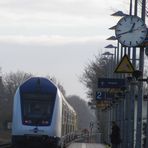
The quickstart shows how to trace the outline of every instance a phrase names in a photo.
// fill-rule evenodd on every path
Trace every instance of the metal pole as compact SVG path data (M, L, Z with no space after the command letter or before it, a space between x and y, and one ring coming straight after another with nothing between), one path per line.
M123 139L124 137L124 106L125 108L124 103L125 100L123 99L123 95L120 99L119 104L119 111L120 115L119 113L120 127L121 139L125 140ZM121 44L120 53L120 59L122 59L123 55L123 47ZM120 146L122 148L124 148L123 141ZM120 74L120 78L124 77L123 76L123 74Z
M138 0L135 0L135 4L134 15L137 16L137 8Z
M147 122L146 126L147 124L146 129L146 144L145 148L147 148L148 146L148 100L147 102L147 115L146 124Z
M143 83L141 80L138 85L138 99L137 114L137 124L136 139L136 148L138 148L142 147L141 141L142 133L141 131L142 127L141 129L142 125L142 108L143 92ZM140 50L140 55L139 68L142 73L142 77L143 77L144 65L144 47L141 47ZM142 18L145 23L145 12L146 4L146 0L142 0Z
M129 92L127 96L129 97L125 99L129 99L127 100L128 106L128 108L126 108L128 112L127 111L128 115L127 118L129 119L127 120L128 126L127 124L128 131L126 133L126 137L128 137L127 142L127 148L132 148L131 145L132 141L131 136L132 130L131 129L132 127L131 122L131 118L132 114L131 116L132 112L131 114L130 110L132 107L132 102L131 98L132 94L131 95L132 91L131 93L131 88L130 84L128 84L129 86ZM129 15L132 15L132 10L133 0L130 0L130 6ZM130 60L131 54L131 49L132 48L128 47L128 54Z
M122 97L121 104L122 108L121 109L121 119L122 117L121 122L121 140L122 138L121 148L124 148L124 122L125 124L124 115L124 99Z
M127 91L126 93L125 96L126 94L125 99L125 117L124 121L125 119L124 130L125 128L124 133L124 148L128 148L128 140L129 142L128 136L129 132L128 128L129 126L128 125L128 121L129 117L128 119L129 111L129 98L128 100L129 96L129 94ZM129 90L128 89L128 91L129 91Z
M130 10L129 15L132 15L132 7L133 3L132 0L130 0Z
M131 84L130 85L130 92L131 90L130 97L130 112L131 112L129 120L130 124L129 135L130 135L129 148L133 148L134 146L134 122L135 108L135 86Z
M131 112L130 110L131 114L131 120L130 118L131 122L131 140L129 146L129 147L133 148L134 146L135 132L134 134L135 128L135 89L136 89L135 85L131 85ZM132 63L134 68L136 68L136 47L133 47L132 51L133 49L132 56ZM134 15L137 16L137 0L135 0Z
M119 62L119 41L117 41L117 65Z
M134 146L134 122L135 108L135 85L130 84L131 87L129 88L131 89L130 92L130 111L131 115L129 120L130 122L130 128L129 126L130 130L129 128L130 132L130 137L129 148L133 148ZM133 49L132 56L132 63L134 68L136 68L136 49L134 46L133 48L132 51Z

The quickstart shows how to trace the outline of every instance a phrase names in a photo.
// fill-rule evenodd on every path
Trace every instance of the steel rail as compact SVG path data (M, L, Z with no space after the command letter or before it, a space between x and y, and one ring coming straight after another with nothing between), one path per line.
M11 148L11 143L2 143L4 144L0 144L0 148Z

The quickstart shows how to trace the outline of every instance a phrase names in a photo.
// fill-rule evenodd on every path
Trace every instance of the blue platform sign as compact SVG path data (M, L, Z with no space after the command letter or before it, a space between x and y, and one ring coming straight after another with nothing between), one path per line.
M98 81L98 88L124 88L125 86L125 79L110 78L99 78Z
M102 100L112 100L114 96L115 95L107 92L105 92L97 91L96 94L96 99L97 101Z
M112 93L101 91L97 91L96 94L96 99L97 101L102 100L112 100L114 98L114 94Z
M97 91L96 94L96 100L101 100L106 98L106 93L105 92Z

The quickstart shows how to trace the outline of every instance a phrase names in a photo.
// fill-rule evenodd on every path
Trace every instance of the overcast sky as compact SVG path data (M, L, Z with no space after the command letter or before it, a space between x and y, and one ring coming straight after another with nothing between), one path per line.
M3 73L12 71L15 72L18 70L26 72L32 73L38 76L47 76L45 75L55 76L65 88L67 95L71 95L74 94L84 98L86 90L84 86L79 82L79 78L88 62L94 59L94 56L100 53L104 52L104 46L111 43L105 39L115 34L114 32L108 29L116 24L119 19L109 15L120 9L126 11L127 3L123 3L124 0L61 0L5 0L0 2L0 65Z

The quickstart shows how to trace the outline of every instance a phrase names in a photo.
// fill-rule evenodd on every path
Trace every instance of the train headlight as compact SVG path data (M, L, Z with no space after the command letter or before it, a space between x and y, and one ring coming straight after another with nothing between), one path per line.
M30 120L26 120L25 119L24 124L31 124L33 122Z
M45 120L44 121L43 119L42 124L46 125L50 123L49 122Z

